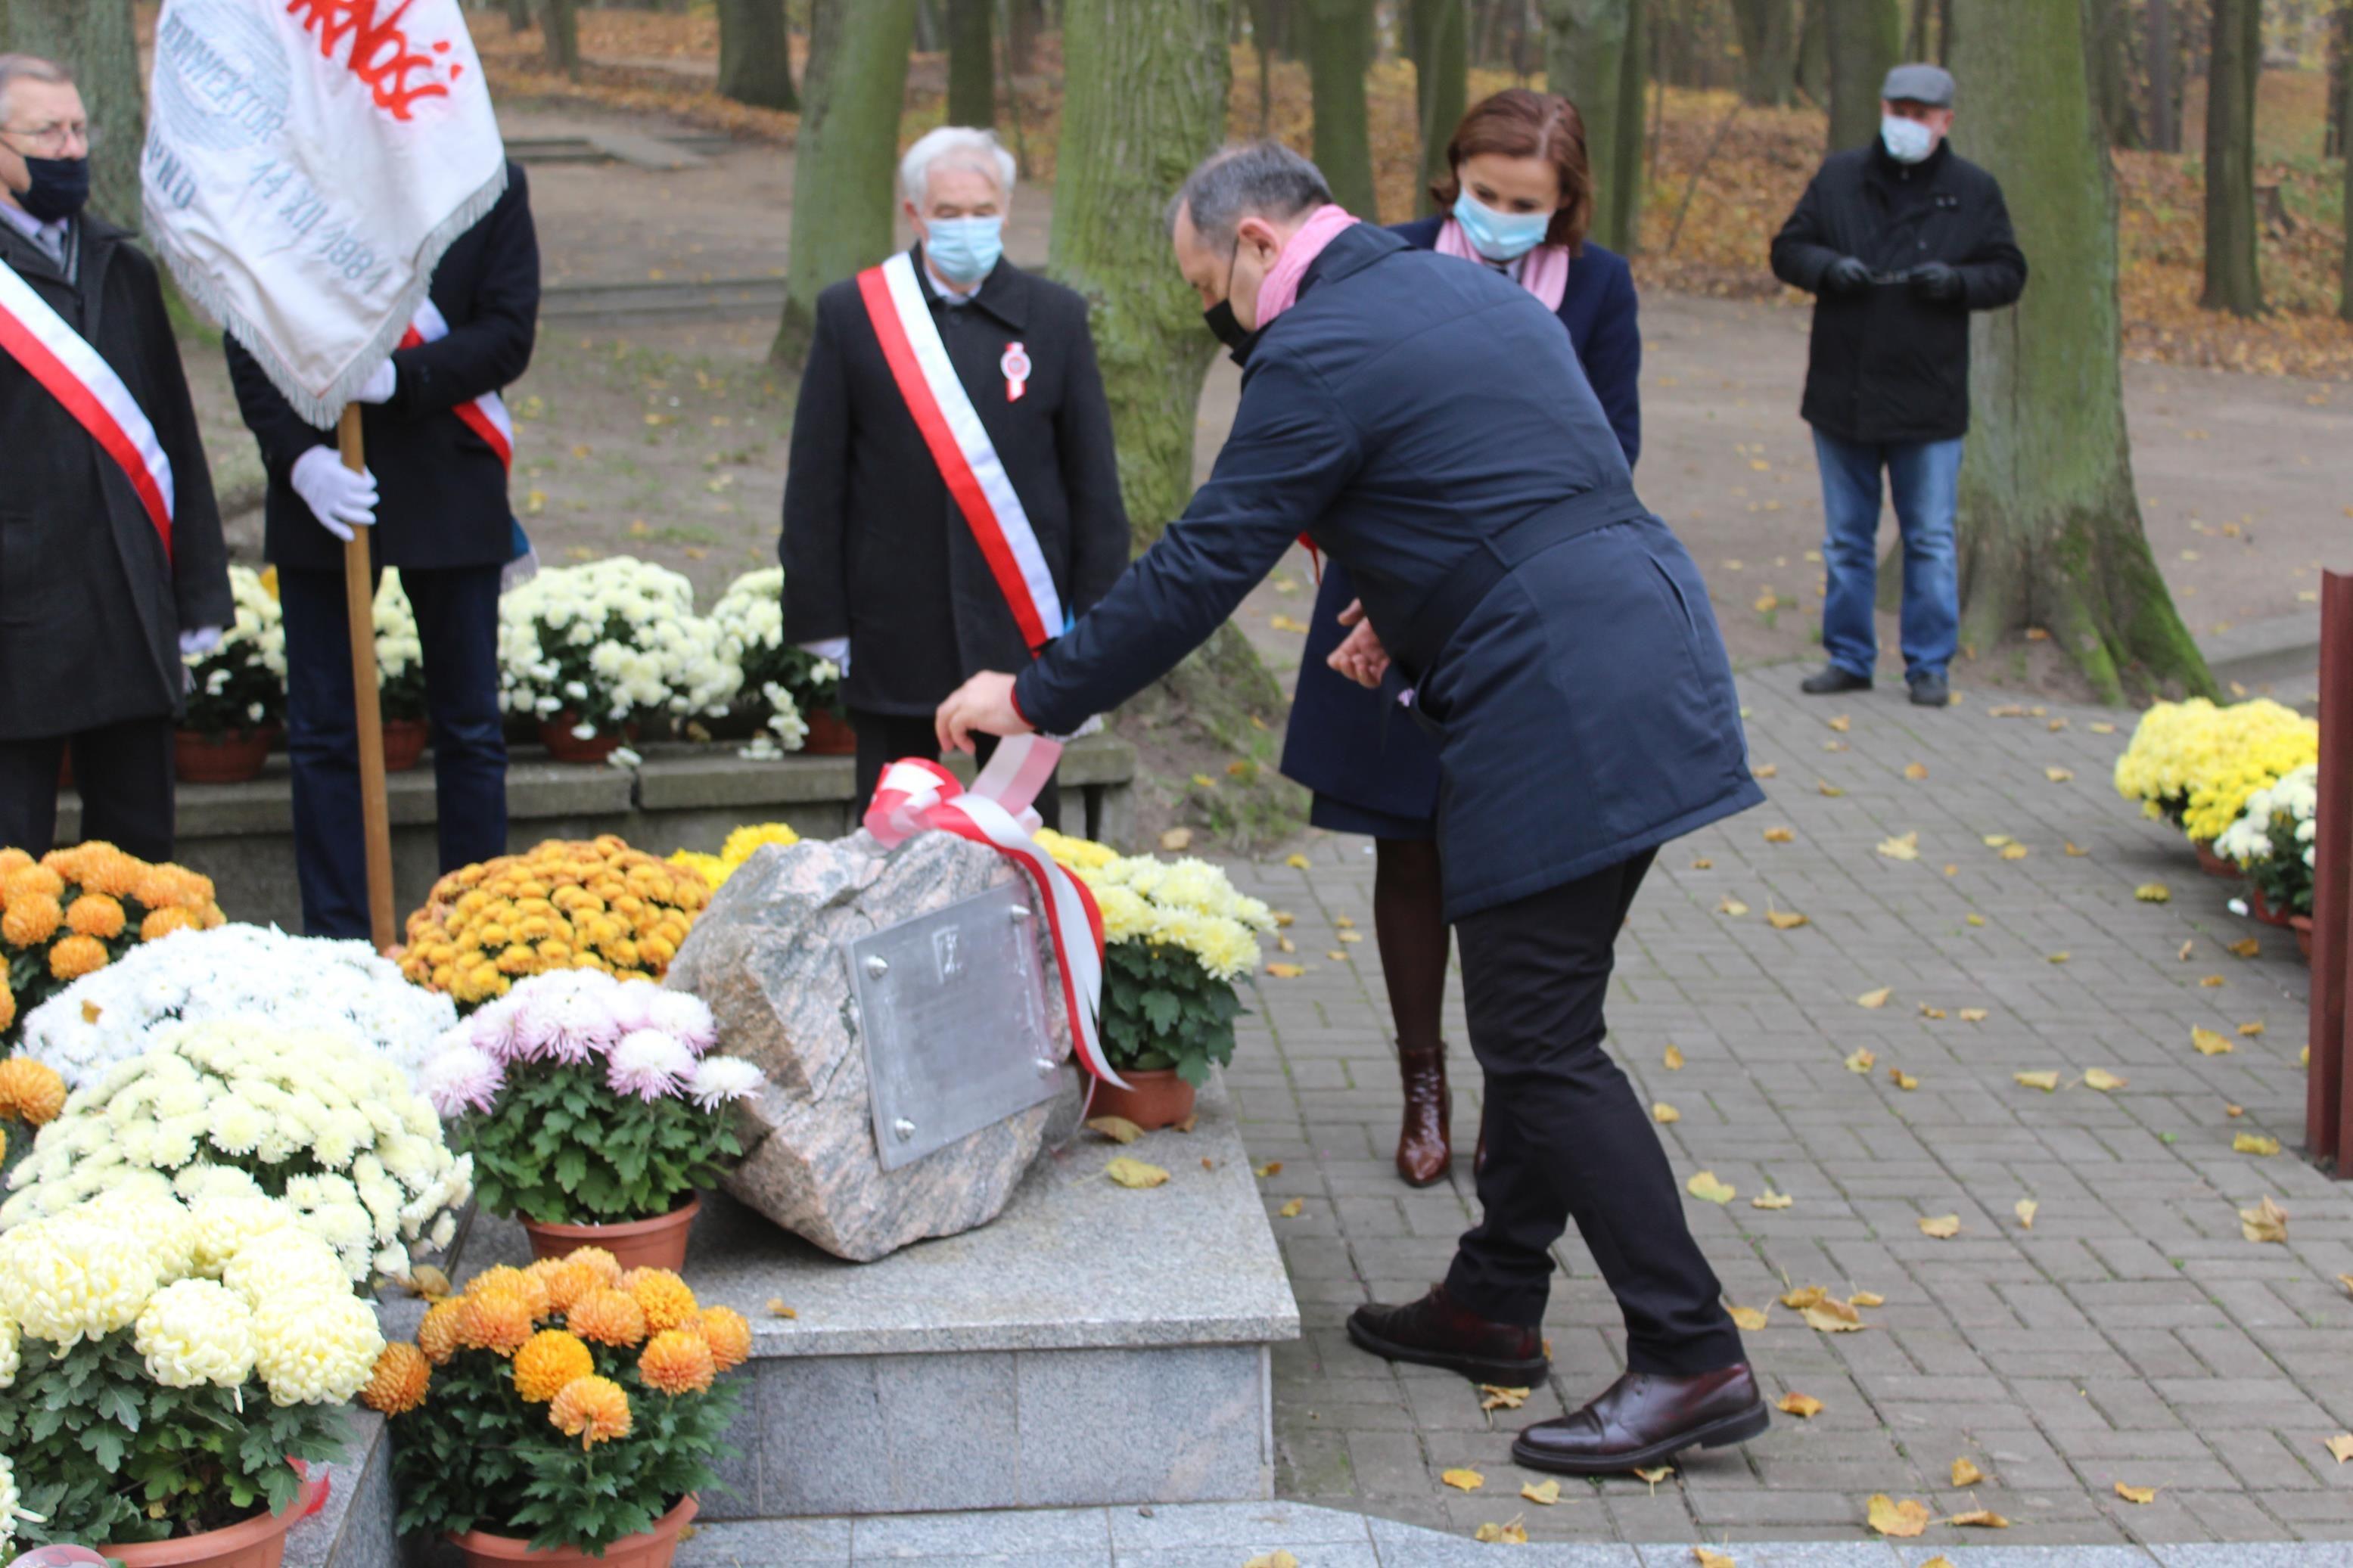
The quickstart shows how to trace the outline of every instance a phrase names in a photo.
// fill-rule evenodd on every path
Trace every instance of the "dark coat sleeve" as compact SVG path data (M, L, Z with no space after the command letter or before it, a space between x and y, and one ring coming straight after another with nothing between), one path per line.
M509 185L480 226L480 242L486 259L483 271L471 296L471 317L439 341L394 352L398 382L389 409L410 419L440 414L518 381L528 368L534 345L541 289L539 253L525 176L520 165L509 164Z
M234 622L234 602L229 584L222 522L195 414L169 315L152 268L142 269L141 295L142 342L148 358L145 380L150 397L142 405L171 464L174 485L172 528L174 595L178 628L226 627Z
M1068 605L1072 615L1083 615L1108 593L1131 560L1129 526L1121 490L1116 447L1107 400L1083 307L1076 313L1067 382L1056 418L1055 439L1070 520L1071 550Z
M1986 176L1986 219L1968 257L1955 266L1963 282L1963 302L1971 310L1998 309L2011 304L2021 297L2027 279L2027 261L2016 242L2010 220L2000 186L1990 176Z
M1636 291L1630 268L1621 260L1616 267L1579 357L1588 380L1619 441L1630 470L1638 460L1641 441L1639 383L1642 354Z
M1786 284L1811 292L1819 292L1823 274L1843 253L1828 243L1827 198L1821 189L1822 177L1819 172L1772 242L1770 257L1773 274Z
M1127 570L1105 598L1018 676L1015 701L1027 721L1048 733L1069 733L1092 715L1110 711L1170 669L1210 636L1282 556L1299 532L1315 523L1363 462L1353 425L1321 379L1286 360L1264 363L1247 382L1233 428L1209 479L1158 541Z
M849 388L837 312L821 298L795 410L783 506L778 557L785 570L784 615L786 641L803 644L849 636L846 518L849 446Z
M301 419L252 355L233 340L224 337L226 357L243 420L255 435L271 482L285 483L293 465L309 448L333 444L332 435Z

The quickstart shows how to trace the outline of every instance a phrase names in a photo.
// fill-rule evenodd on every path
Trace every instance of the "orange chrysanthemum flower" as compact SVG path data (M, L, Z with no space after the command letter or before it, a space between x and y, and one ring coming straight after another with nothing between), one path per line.
M572 1382L593 1375L596 1367L587 1345L569 1331L550 1329L538 1331L515 1354L512 1368L515 1390L526 1402L547 1403Z
M48 964L52 975L59 981L69 982L104 967L110 959L103 944L91 936L73 933L59 940L49 951Z
M586 1375L566 1384L552 1399L550 1410L550 1422L565 1435L581 1436L584 1449L595 1444L628 1436L632 1427L632 1416L626 1392L617 1384L601 1376Z
M617 1286L623 1271L615 1255L607 1249L592 1246L583 1246L567 1254L565 1261L584 1264L595 1269L602 1282L608 1286Z
M45 1125L62 1110L67 1096L66 1085L55 1068L19 1055L0 1061L0 1115L16 1117L36 1127ZM0 1016L0 1027L5 1027L5 1016L13 1012L13 1002ZM5 984L0 984L0 994L5 994Z
M140 937L142 942L152 942L174 931L190 928L197 923L196 918L189 910L174 906L152 910L142 920L140 928Z
M84 890L118 898L132 891L148 867L112 845L100 841L89 841L79 847L71 877Z
M57 931L63 921L63 910L55 895L38 890L11 889L5 912L0 914L0 941L19 948L35 946L48 940Z
M676 1274L667 1269L639 1268L624 1278L623 1287L643 1310L649 1328L657 1332L691 1323L699 1315L699 1306L690 1287Z
M457 1321L458 1342L468 1348L488 1350L502 1356L512 1356L532 1337L534 1324L526 1299L515 1291L494 1291L461 1298L462 1313Z
M4 973L0 973L0 1034L4 1034L14 1023L16 1012L16 1002Z
M592 1290L607 1288L608 1283L603 1275L592 1263L575 1258L546 1260L533 1267L547 1291L551 1311L559 1314L568 1311L573 1305Z
M37 863L26 850L15 847L0 848L0 887L5 887L6 878L12 873Z
M110 894L85 892L66 910L66 922L73 931L102 940L110 940L121 933L126 922L125 912L120 901Z
M4 892L11 907L19 899L43 894L55 898L62 896L66 881L55 869L46 865L33 864L21 867L8 873L0 881L0 892Z
M656 1333L647 1343L638 1361L639 1374L648 1384L671 1396L709 1391L718 1372L711 1347L698 1333L674 1329Z
M465 1293L469 1296L499 1293L520 1294L534 1319L544 1319L550 1312L549 1291L541 1278L529 1270L501 1265L485 1270L468 1282Z
M361 1391L358 1397L365 1406L388 1415L396 1415L416 1408L424 1402L431 1376L430 1363L417 1345L404 1342L390 1342L380 1353L368 1384Z
M607 1288L590 1291L576 1301L566 1314L566 1323L573 1332L588 1341L616 1347L635 1346L644 1340L648 1329L645 1312L631 1295Z
M723 1305L702 1309L696 1327L712 1352L717 1370L723 1373L732 1370L748 1359L752 1346L752 1329L747 1320L741 1314Z
M465 1299L453 1297L434 1302L428 1309L417 1330L417 1344L433 1365L446 1364L460 1345L459 1322L466 1310Z

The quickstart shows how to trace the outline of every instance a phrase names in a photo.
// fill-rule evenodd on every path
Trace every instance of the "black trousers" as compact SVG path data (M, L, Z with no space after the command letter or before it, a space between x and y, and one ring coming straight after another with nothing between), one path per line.
M1720 1300L1721 1288L1685 1224L1680 1191L1651 1121L1623 1073L1604 1050L1604 999L1612 972L1615 939L1653 857L1649 851L1582 879L1466 917L1458 925L1470 1045L1485 1074L1486 1167L1477 1181L1482 1221L1462 1237L1446 1283L1450 1296L1487 1320L1534 1328L1542 1321L1553 1264L1549 1250L1572 1218L1624 1314L1631 1371L1688 1376L1744 1360L1739 1334Z
M856 813L860 817L871 800L882 772L892 763L912 755L937 761L940 755L934 716L883 714L852 710L848 715L856 737ZM1032 804L1047 827L1060 829L1059 777L1050 777ZM996 737L976 735L976 761L984 767L995 751Z
M343 574L280 569L280 583L289 671L288 732L298 879L308 936L365 939L370 935L354 706ZM438 851L443 873L507 852L506 756L500 701L497 641L499 565L402 572L420 635L436 780Z
M14 847L37 857L55 847L56 807L60 763L70 745L75 783L82 803L81 840L103 840L144 861L162 862L172 859L174 836L174 726L170 715L120 722L74 734L23 741L0 741L0 847Z

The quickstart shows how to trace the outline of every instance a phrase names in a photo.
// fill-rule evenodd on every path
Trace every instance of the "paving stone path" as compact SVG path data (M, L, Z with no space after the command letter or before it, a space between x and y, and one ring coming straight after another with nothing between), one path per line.
M1982 691L1941 714L1909 708L1899 688L1831 700L1799 698L1789 668L1744 678L1753 763L1772 771L1769 805L1666 848L1633 911L1610 1001L1611 1047L1642 1096L1682 1113L1661 1131L1680 1180L1709 1169L1739 1195L1685 1207L1734 1303L1770 1310L1748 1346L1772 1399L1794 1390L1823 1405L1740 1450L1694 1456L1668 1479L1564 1483L1557 1505L1526 1503L1507 1448L1515 1426L1577 1405L1621 1370L1618 1314L1573 1231L1562 1243L1549 1320L1555 1375L1517 1412L1483 1413L1471 1385L1441 1373L1391 1368L1346 1343L1344 1317L1360 1300L1409 1298L1439 1278L1474 1207L1466 1156L1477 1126L1479 1081L1451 1004L1458 1163L1452 1184L1412 1193L1391 1171L1398 1096L1370 921L1371 857L1366 841L1326 837L1307 847L1305 868L1274 861L1233 868L1239 883L1292 914L1301 978L1260 978L1232 1074L1253 1158L1283 1165L1261 1184L1302 1305L1305 1339L1276 1352L1277 1488L1283 1496L1462 1533L1520 1515L1535 1541L1861 1541L1871 1493L1921 1500L1939 1517L1981 1506L2012 1521L2005 1532L1932 1525L1921 1547L2353 1539L2353 1477L2322 1446L2353 1421L2353 1194L2300 1160L2306 980L2290 936L2232 913L2234 885L2201 876L2179 835L2116 796L2108 779L2133 716L2057 707L1998 717ZM1805 1284L1882 1295L1859 1333L1820 1334L1775 1298ZM2238 1212L2270 1195L2291 1214L2284 1246L2244 1240ZM1879 855L1881 841L1917 833L1916 861ZM2279 1139L2269 1158L2232 1150L2240 1132ZM1486 1477L1471 1495L1440 1482L1457 1466ZM2193 1026L2226 1037L2229 1054L2200 1055ZM1951 1214L1959 1234L1934 1240L1916 1222ZM2025 1071L2056 1071L2055 1093L2014 1082ZM1963 1457L1986 1478L1966 1489L1948 1484ZM1750 1206L1767 1187L1795 1199L1776 1212ZM2107 1093L2083 1082L2093 1068L2126 1080ZM2147 1505L2121 1500L2116 1484L2157 1489ZM1777 930L1767 910L1804 913L1804 926ZM2149 881L2169 888L2168 903L2136 900ZM1992 834L2026 847L2005 859Z

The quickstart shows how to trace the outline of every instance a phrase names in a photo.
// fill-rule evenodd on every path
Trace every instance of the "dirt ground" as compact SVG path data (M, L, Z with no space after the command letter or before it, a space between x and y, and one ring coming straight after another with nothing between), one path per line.
M737 572L773 561L794 390L764 360L773 321L758 319L653 325L555 321L543 330L533 370L510 395L520 424L516 506L547 557L558 561L630 552L686 572L707 601ZM1803 309L1652 292L1643 302L1645 448L1638 477L1645 498L1679 531L1704 568L1736 660L1746 666L1810 657L1819 602L1820 502L1808 429L1795 415L1806 353ZM2353 393L2331 383L2126 363L2128 416L2150 538L2186 617L2200 636L2250 622L2313 615L2319 565L2353 570L2353 514L2341 455L2353 442ZM792 165L787 150L744 142L692 170L660 174L620 164L541 164L529 173L549 286L779 277L788 243ZM249 504L259 473L214 349L198 347L190 363L222 491ZM1295 667L1299 634L1274 625L1303 618L1311 584L1304 558L1293 558L1247 605L1239 619L1281 671ZM1052 193L1024 187L1015 201L1008 252L1024 266L1046 259ZM1230 418L1239 376L1222 362L1204 389L1197 466L1205 474ZM597 110L567 106L559 110L508 107L501 115L510 137L561 135L596 123ZM259 553L258 513L234 529L243 553ZM1956 672L1962 685L2001 679L1989 664ZM659 132L642 117L608 122Z

